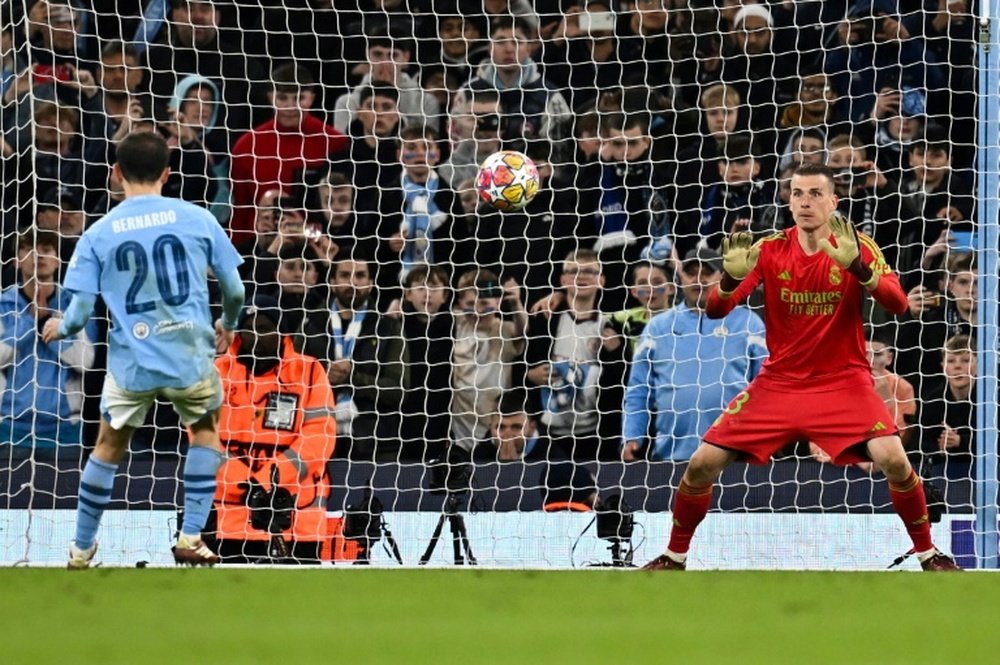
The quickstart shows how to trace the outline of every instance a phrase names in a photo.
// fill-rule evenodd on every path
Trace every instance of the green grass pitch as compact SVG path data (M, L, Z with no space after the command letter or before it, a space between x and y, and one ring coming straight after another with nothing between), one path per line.
M1000 574L733 572L642 573L633 571L515 572L484 570L235 570L99 569L72 572L54 569L0 569L0 597L5 614L0 623L0 663L17 664L212 664L383 663L448 665L581 663L775 664L983 664L1000 662L1000 638L997 630Z

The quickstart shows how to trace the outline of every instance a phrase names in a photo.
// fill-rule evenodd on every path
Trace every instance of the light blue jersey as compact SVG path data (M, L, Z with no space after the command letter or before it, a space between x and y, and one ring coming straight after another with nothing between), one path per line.
M128 391L141 392L162 388L185 388L198 382L212 370L215 353L213 324L209 308L208 268L218 276L231 274L243 261L216 219L204 209L180 200L154 195L131 196L88 229L80 239L65 276L63 288L79 294L102 295L112 318L108 367L117 384Z
M697 448L704 433L726 406L758 373L767 354L763 321L748 308L738 307L721 319L711 319L683 303L652 318L645 328L635 353L624 400L623 441L646 441L651 414L655 416L655 435L652 458L660 460L688 460Z

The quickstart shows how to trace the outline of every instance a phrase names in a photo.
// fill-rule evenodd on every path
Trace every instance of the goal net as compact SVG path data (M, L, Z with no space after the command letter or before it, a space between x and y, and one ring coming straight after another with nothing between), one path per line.
M839 210L878 246L908 295L906 312L895 315L867 298L861 303L872 379L893 420L874 424L871 435L899 429L910 460L926 483L934 541L968 567L995 556L996 523L995 423L979 424L976 411L995 414L995 363L983 362L980 341L995 334L995 321L978 311L994 295L977 289L992 233L977 224L996 196L977 175L980 59L977 4L969 0L936 3L619 0L561 3L544 0L286 0L280 4L246 0L16 0L0 3L2 162L0 260L0 564L60 565L73 532L81 470L96 443L112 322L100 302L88 326L74 338L46 345L40 331L71 299L59 285L81 235L126 197L114 165L117 144L132 131L158 132L171 148L163 192L210 210L240 253L248 306L234 345L217 349L224 390L219 431L226 454L205 539L231 563L395 562L539 568L644 563L667 545L674 493L700 437L725 411L736 412L768 353L761 291L721 320L704 315L708 290L720 277L722 239L736 230L764 239L791 227L791 173L803 162L832 167ZM786 442L768 466L737 462L723 472L691 552L691 568L884 568L910 547L880 470L868 462L839 467L805 434ZM98 538L106 565L168 564L183 495L182 471L189 438L168 402L157 400L122 461ZM501 212L480 191L479 164L498 150L518 150L537 166L540 190L523 209ZM777 275L793 326L833 314L843 274L832 270L829 293L797 290L789 271ZM147 247L153 266L133 283L176 299L179 289ZM134 337L181 334L185 321L129 323ZM786 409L806 426L810 418L790 393ZM137 272L138 255L117 268Z

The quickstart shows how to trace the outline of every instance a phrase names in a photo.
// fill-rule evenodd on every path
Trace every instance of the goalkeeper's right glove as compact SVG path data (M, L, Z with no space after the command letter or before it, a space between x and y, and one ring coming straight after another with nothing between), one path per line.
M752 234L748 232L737 232L722 240L723 268L725 273L736 280L740 281L746 278L755 266L760 254L760 247L754 245Z

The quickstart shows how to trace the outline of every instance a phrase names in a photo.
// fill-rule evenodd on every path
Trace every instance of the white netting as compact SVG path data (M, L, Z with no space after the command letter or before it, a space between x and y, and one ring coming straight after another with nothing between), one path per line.
M417 563L440 512L466 514L472 547L480 562L508 566L564 566L608 557L593 530L571 557L573 541L590 517L539 513L545 504L584 504L622 494L647 531L638 558L656 555L666 540L673 492L700 436L759 369L763 355L758 294L737 323L710 323L697 314L699 286L725 234L743 227L759 237L789 226L790 171L801 162L825 162L836 170L842 212L879 244L910 295L909 312L897 318L866 302L877 388L892 409L913 462L949 513L934 532L941 546L972 557L975 356L976 296L976 51L972 2L822 2L458 0L139 1L21 0L0 3L3 156L0 330L0 562L61 562L72 528L80 469L96 437L109 321L101 308L76 343L57 350L40 341L41 320L66 307L70 296L55 287L82 231L122 201L123 189L111 174L116 145L130 130L160 131L172 149L165 194L202 205L219 219L242 254L248 298L280 310L278 325L299 350L322 363L252 378L237 352L220 360L227 388L222 437L231 457L220 473L219 534L233 560L274 560L274 537L250 524L253 487L271 488L273 467L296 504L291 560L356 557L356 542L340 538L340 511L379 499L406 563ZM769 468L734 465L718 481L715 510L695 540L694 563L718 567L880 567L908 546L878 471L824 464L804 441L789 445ZM122 465L101 539L104 560L121 563L168 558L187 437L167 404L157 404ZM502 147L524 151L542 171L542 190L523 212L501 214L480 203L474 186L479 162ZM650 318L673 307L650 378L627 386L639 338ZM337 397L334 415L310 395L321 385ZM451 561L450 543L433 560Z

